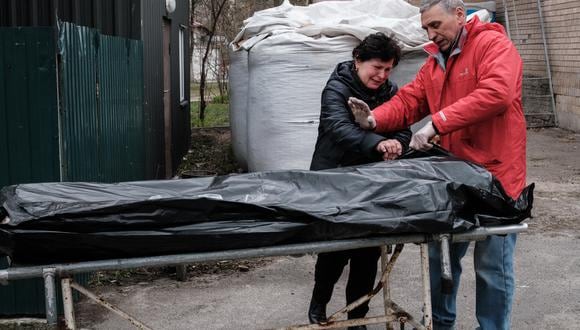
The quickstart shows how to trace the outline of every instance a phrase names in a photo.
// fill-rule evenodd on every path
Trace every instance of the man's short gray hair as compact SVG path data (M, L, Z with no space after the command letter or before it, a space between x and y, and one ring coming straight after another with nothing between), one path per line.
M460 0L426 0L428 1L423 1L423 5L422 3L420 10L420 13L423 13L429 9L435 6L440 4L445 10L451 13L457 8L460 8L465 9L464 1Z

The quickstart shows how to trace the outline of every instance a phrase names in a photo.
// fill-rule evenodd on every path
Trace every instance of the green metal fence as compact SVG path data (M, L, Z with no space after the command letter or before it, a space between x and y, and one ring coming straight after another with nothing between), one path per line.
M59 169L58 108L55 33L53 28L23 27L19 28L0 28L0 187L18 183L60 181ZM44 288L42 279L16 281L6 286L0 286L0 315L41 315L45 312L44 301ZM0 255L0 270L8 267L7 258ZM86 284L90 275L81 275L76 279Z
M108 182L144 179L143 76L143 53L141 41L101 35L97 30L62 22L59 26L57 43L54 28L44 27L0 28L0 187L12 184L31 182L64 181L95 181ZM8 286L0 286L0 315L40 315L44 313L44 292L42 279L18 281ZM87 283L90 275L81 275L75 279L82 283ZM6 258L0 255L0 269L8 266Z
M114 181L122 181L142 179L144 175L144 147L143 112L142 101L143 97L142 52L142 46L140 42L111 36L100 36L98 55L99 65L99 109L100 147L100 160L102 177Z
M110 182L144 179L143 78L142 41L100 35L97 30L62 22L59 29L59 51L61 55L61 111L63 154L63 181L91 181Z
M58 119L57 114L58 101L57 95L56 60L54 37L54 30L50 28L27 28L0 28L0 187L11 184L28 182L59 181Z

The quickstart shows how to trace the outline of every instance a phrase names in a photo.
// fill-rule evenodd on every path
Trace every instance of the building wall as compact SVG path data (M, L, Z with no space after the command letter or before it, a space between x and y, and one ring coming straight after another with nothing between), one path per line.
M0 26L12 27L19 26L56 26L55 18L57 13L59 20L98 29L102 34L135 39L140 39L140 19L139 15L141 0L85 0L81 1L73 0L6 0L0 2Z
M546 36L554 90L558 123L560 127L580 132L580 44L576 41L580 40L580 7L577 0L542 0ZM525 73L531 75L540 75L545 72L544 55L541 36L541 30L538 24L537 0L519 0L515 2L506 1L508 14L510 21L510 32L524 60ZM505 23L503 1L497 1L498 14Z
M189 0L176 0L176 9L169 17L172 23L171 28L171 82L172 90L171 94L172 118L172 139L173 143L172 154L172 172L175 173L181 162L182 158L187 152L191 144L190 100L190 86L191 74L190 67L191 63L189 51L190 26L189 19ZM184 91L183 100L180 96L180 78L179 33L182 28L184 32L184 55L182 64L182 68L184 73Z
M145 161L146 165L145 169L148 178L163 178L165 173L164 164L164 158L163 89L163 29L164 1L148 0L143 0L141 8L143 51L144 70L144 98L145 150Z
M580 40L580 8L578 0L542 0L543 15L555 98L558 126L575 131L580 131L580 44L576 41ZM497 15L497 20L506 26L505 13L506 9L509 17L509 28L512 39L518 48L524 61L524 73L527 78L546 76L546 67L537 7L537 0L521 0L515 1L507 0L505 9L502 1L496 1ZM527 112L534 111L549 111L551 107L548 101L534 100L530 98L523 102ZM527 81L528 88L524 90L524 95L543 94L549 93L548 85L544 82L531 83L532 79ZM408 0L415 5L421 4L421 0Z
M171 87L171 127L172 133L170 149L172 157L171 172L174 173L182 158L189 148L191 140L191 133L189 103L190 89L189 90L190 74L189 37L189 0L177 0L175 12L167 14L165 10L165 1L151 0L142 0L141 12L142 18L142 32L144 63L144 110L146 149L146 171L149 178L165 178L167 174L164 153L165 148L164 131L164 105L163 101L164 89L163 46L163 28L164 20L170 24L171 28L170 45ZM185 101L180 100L179 85L180 80L179 69L179 28L185 28L185 55L186 61L182 64L185 75Z

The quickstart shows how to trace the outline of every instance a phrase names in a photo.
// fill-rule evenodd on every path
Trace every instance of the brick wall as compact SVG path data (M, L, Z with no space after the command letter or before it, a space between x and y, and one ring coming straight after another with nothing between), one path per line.
M577 0L546 0L542 1L549 60L550 61L559 127L580 131L580 7ZM524 59L526 75L536 76L544 75L544 53L541 36L541 31L538 25L537 0L506 0L511 33L512 37ZM498 19L505 23L503 1L497 1L498 13Z
M556 105L556 111L559 127L580 131L580 4L578 0L542 0L544 22ZM547 77L545 59L536 0L496 0L497 20L506 26L505 11L503 5L505 1L509 20L509 28L512 39L516 45L524 61L524 106L530 126L550 125L554 121L550 115L540 115L551 111L551 99L542 95L549 95L549 85L544 77ZM418 5L422 0L408 0L411 4Z

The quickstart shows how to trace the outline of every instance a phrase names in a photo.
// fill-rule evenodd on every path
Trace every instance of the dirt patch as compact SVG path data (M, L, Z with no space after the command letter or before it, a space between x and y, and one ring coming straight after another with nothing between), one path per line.
M191 147L178 169L178 175L184 177L195 177L213 175L224 175L234 173L239 173L243 172L236 162L232 152L231 133L229 127L218 127L214 128L196 128L192 129L192 140Z
M528 131L527 158L528 171L527 175L528 183L534 182L536 185L533 214L533 218L528 221L531 233L540 233L555 236L561 235L580 238L580 221L578 217L580 210L580 134L560 129L534 129Z
M177 277L176 272L176 267L167 266L169 267L151 268L143 268L131 270L126 270L102 272L96 273L90 283L91 287L96 288L110 286L115 286L122 287L128 285L134 285L148 282L154 279L163 278L169 278L174 279ZM262 259L242 260L228 260L187 265L187 277L196 277L209 275L218 276L226 276L242 272L247 272L270 263L273 258L260 258Z

